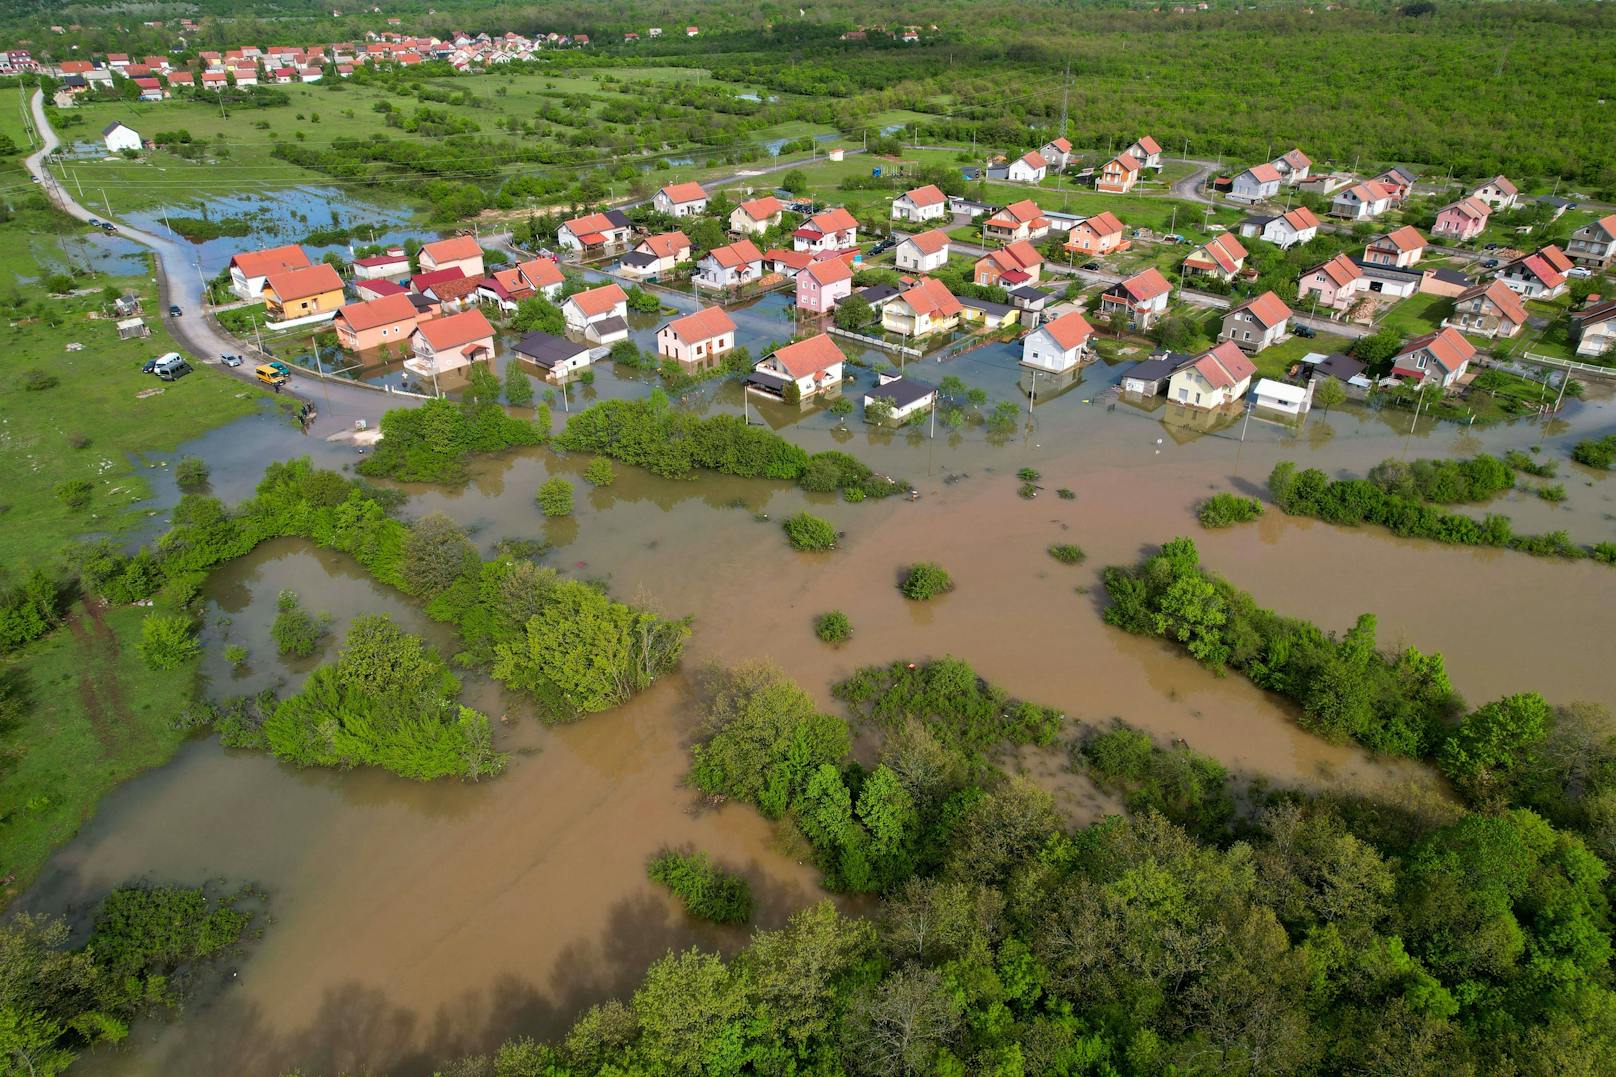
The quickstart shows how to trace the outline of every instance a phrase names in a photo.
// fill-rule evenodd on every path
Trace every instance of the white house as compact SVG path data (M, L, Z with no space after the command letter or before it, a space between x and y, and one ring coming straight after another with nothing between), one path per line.
M839 207L825 210L812 216L793 232L793 246L795 250L813 252L846 250L857 246L857 221L847 209Z
M704 212L708 203L708 196L701 184L696 182L686 182L666 186L659 190L653 199L653 208L658 212L678 217L697 216Z
M1586 357L1597 357L1612 353L1616 346L1616 300L1610 300L1590 306L1571 315L1572 334L1577 343L1576 355Z
M564 250L585 251L625 246L632 235L632 225L627 216L617 209L604 212L589 214L567 221L558 228L557 242Z
M1245 394L1256 368L1249 358L1232 342L1226 341L1217 345L1171 375L1168 385L1168 397L1174 403L1197 408L1218 408L1239 399Z
M757 363L747 383L748 390L782 398L787 386L795 383L800 398L804 400L841 385L845 357L829 335L821 332L813 337L785 346L766 356Z
M676 360L688 371L707 369L716 366L724 355L735 348L736 323L722 308L714 306L667 322L657 331L656 344L658 357Z
M927 273L946 264L949 256L949 235L940 228L905 238L896 248L895 259L898 268L919 273Z
M1254 389L1254 402L1257 407L1298 417L1310 408L1314 381L1304 387L1265 378L1258 381Z
M1005 178L1011 182L1037 184L1043 181L1047 173L1048 164L1038 151L1030 151L1006 166Z
M1293 186L1301 183L1310 177L1311 161L1298 147L1293 149L1269 162L1282 176L1284 184Z
M107 150L112 153L119 153L127 150L136 152L142 148L143 142L139 133L121 122L115 121L103 129L103 137Z
M699 284L715 288L737 287L760 279L763 274L763 255L750 240L743 239L733 244L711 250L698 261L695 278Z
M1273 164L1265 163L1250 167L1236 176L1232 182L1229 197L1234 200L1251 203L1267 200L1276 196L1283 180L1283 176Z
M778 197L770 195L743 202L732 210L729 221L729 228L732 233L752 235L761 235L780 222L785 207Z
M1048 322L1023 338L1023 350L1021 365L1037 370L1052 373L1064 373L1084 362L1088 355L1094 331L1081 312L1071 311Z
M580 333L597 344L610 344L628 337L626 293L616 283L576 293L565 300L561 309L568 329Z
M947 197L936 185L926 185L906 192L894 199L891 205L891 217L895 220L903 220L917 223L944 218L948 213Z
M1350 220L1362 220L1374 218L1388 210L1394 201L1394 191L1384 184L1371 180L1362 182L1336 194L1332 202L1331 215Z
M1141 167L1155 169L1159 171L1162 167L1161 157L1162 149L1158 142L1152 137L1147 135L1141 137L1124 150L1124 153L1132 157L1139 163Z
M1247 237L1258 237L1284 249L1309 242L1316 236L1320 223L1315 214L1305 206L1299 206L1280 216L1263 216L1247 218L1239 227L1240 235Z
M232 257L229 266L232 289L239 298L246 300L259 299L268 277L291 270L309 268L312 264L307 255L299 245L286 245L257 251L240 253Z
M1595 269L1602 269L1609 266L1616 257L1616 213L1612 213L1574 231L1566 249L1568 255L1578 265Z
M878 385L865 394L864 405L867 411L872 403L879 402L886 404L891 410L891 418L898 423L906 422L913 415L927 411L934 407L937 396L936 388L927 383L888 372L878 374Z
M1500 174L1485 182L1472 191L1470 196L1484 202L1494 211L1506 210L1515 206L1518 199L1518 189L1510 180Z

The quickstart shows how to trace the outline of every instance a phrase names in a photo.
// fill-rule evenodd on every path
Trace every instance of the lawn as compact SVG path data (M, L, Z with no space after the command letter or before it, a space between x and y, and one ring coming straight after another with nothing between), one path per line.
M1320 332L1315 338L1304 338L1296 336L1265 349L1251 357L1257 368L1257 376L1279 379L1283 378L1292 364L1306 354L1315 352L1327 355L1348 350L1352 342L1349 338Z
M146 610L135 607L87 607L81 604L73 608L65 625L12 660L11 665L23 671L31 708L7 734L6 766L0 769L0 880L0 907L24 889L54 849L70 839L93 813L100 798L123 781L167 761L185 738L174 722L191 697L197 663L170 672L146 669L136 647Z
M117 533L142 522L152 487L133 457L140 453L164 453L218 425L254 411L265 395L208 366L171 384L140 372L143 361L178 348L163 327L149 279L111 281L102 277L91 294L68 299L44 296L33 286L25 292L26 313L14 309L0 333L12 375L0 388L0 419L4 432L0 453L8 478L0 497L4 526L0 533L0 568L22 570L55 557L79 535ZM108 282L144 291L146 319L154 334L149 338L119 341L113 319L100 317L100 287ZM84 478L95 486L90 505L82 511L71 510L53 493L57 482ZM24 387L23 372L34 368L58 380L53 387L30 391ZM141 400L136 394L157 387L164 391ZM70 341L84 344L83 350L67 351ZM0 230L0 238L15 238L9 227Z
M1378 326L1394 328L1405 339L1434 331L1441 327L1442 319L1452 311L1452 298L1436 295L1418 293L1393 305L1381 319Z

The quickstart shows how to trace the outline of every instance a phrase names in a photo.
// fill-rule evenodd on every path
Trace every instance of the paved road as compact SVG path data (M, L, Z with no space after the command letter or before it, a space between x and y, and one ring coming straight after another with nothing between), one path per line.
M186 312L181 318L167 318L167 329L196 362L209 363L247 383L257 385L250 358L256 351L222 329L204 314L203 280L185 243L118 224L118 234L153 250L157 259L160 311L165 314L170 305L176 305ZM311 432L324 435L351 428L355 419L365 419L372 427L387 409L419 403L413 397L389 395L338 381L330 381L296 373L287 394L314 403L320 415ZM43 145L26 159L25 165L50 198L71 216L81 220L101 219L74 200L45 166L46 159L60 144L46 117L43 106L43 92L36 90L31 101L33 114ZM250 359L239 368L227 368L219 361L222 354L242 354Z

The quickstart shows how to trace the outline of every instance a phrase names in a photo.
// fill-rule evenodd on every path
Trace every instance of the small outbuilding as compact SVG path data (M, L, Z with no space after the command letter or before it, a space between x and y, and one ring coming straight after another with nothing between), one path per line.
M882 402L891 407L893 420L902 423L915 414L929 410L935 406L937 391L935 387L925 382L898 375L883 373L879 379L879 385L865 394L864 403L866 409L874 402Z
M141 317L131 317L116 322L119 339L128 339L143 338L150 335L150 330Z
M103 139L108 151L112 153L120 153L126 151L139 151L144 143L138 132L119 121L115 121L103 129Z
M1311 382L1307 388L1275 380L1264 378L1257 382L1254 391L1254 402L1257 407L1295 416L1305 413L1310 408L1312 393Z

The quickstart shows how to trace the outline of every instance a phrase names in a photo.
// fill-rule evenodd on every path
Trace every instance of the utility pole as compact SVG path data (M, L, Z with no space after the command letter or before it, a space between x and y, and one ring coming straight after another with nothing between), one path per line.
M80 183L75 169L71 174L74 179L79 201L82 202L84 195L83 197L82 187Z
M107 198L104 188L102 188L100 193L102 193L103 197L105 212L108 219L112 217L109 200Z
M1243 443L1245 439L1246 433L1253 407L1253 402L1248 400L1248 404L1245 415L1240 440Z
M1066 138L1068 131L1068 107L1070 80L1070 64L1068 60L1063 77L1063 91L1059 137Z

